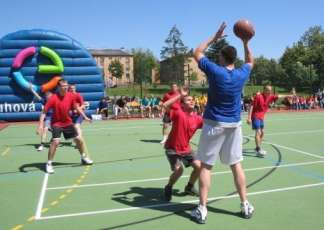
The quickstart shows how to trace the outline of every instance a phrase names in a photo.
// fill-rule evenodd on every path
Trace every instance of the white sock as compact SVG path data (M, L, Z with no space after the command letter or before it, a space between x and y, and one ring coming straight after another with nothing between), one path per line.
M207 207L200 204L199 204L198 208L200 209L203 215L207 215Z
M86 158L87 155L84 153L82 153L81 156L81 158Z
M50 160L48 160L47 164L50 165L52 165L52 161Z

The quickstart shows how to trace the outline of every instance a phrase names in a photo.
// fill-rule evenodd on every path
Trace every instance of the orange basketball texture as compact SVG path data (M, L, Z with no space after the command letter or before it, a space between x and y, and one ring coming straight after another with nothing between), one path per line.
M242 39L246 39L250 40L255 34L255 31L253 25L247 20L240 20L236 22L233 28L233 31L236 36Z

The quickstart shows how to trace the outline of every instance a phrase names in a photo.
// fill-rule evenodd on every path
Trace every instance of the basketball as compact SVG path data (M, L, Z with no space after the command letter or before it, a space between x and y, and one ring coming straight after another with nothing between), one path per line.
M245 39L249 40L255 35L255 31L253 26L248 20L244 20L244 19L236 22L233 28L234 34L238 37L244 40Z

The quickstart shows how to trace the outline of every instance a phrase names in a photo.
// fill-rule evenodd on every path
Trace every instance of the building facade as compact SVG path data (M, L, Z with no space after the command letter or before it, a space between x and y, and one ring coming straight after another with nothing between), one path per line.
M117 86L133 84L134 82L134 66L133 55L124 51L120 49L88 49L91 54L96 61L97 65L102 69L105 82L107 87L113 87ZM117 60L122 64L123 68L123 73L122 78L118 79L112 75L109 71L109 66L113 60Z

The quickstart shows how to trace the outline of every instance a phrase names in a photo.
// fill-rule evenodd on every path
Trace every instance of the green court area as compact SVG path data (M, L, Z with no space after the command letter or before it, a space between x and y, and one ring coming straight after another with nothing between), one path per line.
M324 201L323 197L324 181L324 114L319 112L307 113L286 113L268 114L266 121L266 131L264 147L268 155L264 158L255 157L253 133L250 127L243 125L244 141L244 166L248 183L249 200L253 203L256 211L252 219L242 219L239 214L239 200L236 194L231 173L227 167L217 163L213 170L208 216L206 225L199 225L190 220L190 211L198 202L197 197L184 196L183 190L192 169L186 169L184 175L175 186L172 202L166 203L163 199L163 188L170 173L170 169L162 147L159 143L161 136L161 120L137 120L99 121L83 125L83 131L88 150L95 161L94 165L85 167L80 165L80 158L74 146L64 141L57 152L54 165L55 173L51 175L44 173L44 164L47 158L47 149L41 152L35 151L39 140L35 133L36 124L11 125L0 132L0 229L149 229L247 229L251 230L268 229L306 229L310 227L321 230L324 224L323 213ZM192 140L192 146L196 150L199 138L199 131Z

